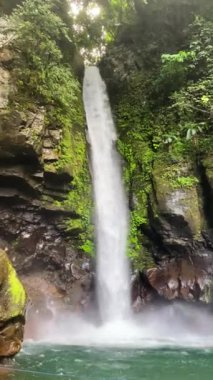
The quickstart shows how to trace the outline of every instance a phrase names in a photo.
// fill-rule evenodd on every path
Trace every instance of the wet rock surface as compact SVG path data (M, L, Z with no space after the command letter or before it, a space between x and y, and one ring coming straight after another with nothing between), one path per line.
M72 177L64 168L58 172L56 166L60 153L60 144L62 136L62 129L56 125L48 125L45 121L46 112L45 108L34 104L30 106L16 103L11 107L11 99L17 90L13 78L13 55L7 46L7 35L1 33L1 28L6 27L0 22L0 80L1 84L0 97L0 248L7 250L14 266L24 281L29 292L33 310L42 310L46 302L62 301L73 309L84 308L90 291L92 278L90 260L76 249L79 231L75 229L68 232L66 224L68 220L78 218L75 212L63 208L58 202L65 200L72 187ZM38 291L31 291L36 284ZM49 312L46 307L47 315Z
M9 204L3 206L0 201L0 225L1 237L0 246L5 247L10 251L10 256L15 267L26 282L26 288L29 289L29 282L25 280L32 277L36 274L37 281L41 279L40 284L38 281L38 288L42 288L42 279L46 280L50 285L43 292L47 298L51 298L51 284L55 286L58 292L65 302L75 308L79 308L81 303L87 295L90 290L90 284L92 280L91 267L89 260L83 254L77 253L75 249L71 248L73 243L66 231L65 221L69 214L56 210L41 209L28 204ZM33 293L32 299L35 297Z
M213 199L212 184L213 171L212 166L212 155L207 154L203 159L201 167L194 168L188 163L165 165L160 162L155 163L153 174L153 192L149 205L149 225L141 229L145 239L146 247L155 259L156 267L139 274L133 285L133 303L136 309L140 309L148 302L156 300L167 301L182 300L188 302L197 302L212 303L213 255L212 203ZM181 179L185 186L179 184L177 179ZM190 181L187 186L184 181Z
M192 260L184 259L173 259L169 262L166 262L160 266L149 270L143 273L139 273L134 280L132 293L133 309L137 312L141 311L145 305L151 302L156 302L177 301L177 300L196 303L197 302L207 304L212 303L213 289L213 283L212 279L213 273L213 262L211 258L199 258L197 257Z
M157 162L153 170L153 198L150 207L149 215L151 228L154 233L159 236L159 250L161 246L165 253L171 256L194 254L205 248L205 243L202 234L205 227L204 215L202 209L201 198L198 185L199 181L190 164L180 162L179 164L167 165ZM190 181L188 185L186 181Z
M4 358L8 357L12 357L18 353L21 349L24 336L24 329L23 322L15 321L17 322L14 321L10 322L6 325L0 326L0 361Z
M25 318L25 313L27 301L27 298L25 290L22 284L18 278L14 269L10 261L7 256L6 252L0 249L0 359L5 357L9 357L13 356L20 351L23 339Z

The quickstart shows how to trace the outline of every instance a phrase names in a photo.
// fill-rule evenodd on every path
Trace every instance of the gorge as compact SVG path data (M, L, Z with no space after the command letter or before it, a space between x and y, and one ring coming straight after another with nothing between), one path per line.
M0 282L0 357L12 356L21 349L26 302L24 287L28 295L28 302L23 350L0 374L6 378L26 379L64 377L72 380L87 379L109 380L167 379L212 378L213 233L212 92L213 7L211 0L193 0L79 1L73 0L73 14L68 0L14 0L9 1L0 0ZM21 281L15 279L13 267Z

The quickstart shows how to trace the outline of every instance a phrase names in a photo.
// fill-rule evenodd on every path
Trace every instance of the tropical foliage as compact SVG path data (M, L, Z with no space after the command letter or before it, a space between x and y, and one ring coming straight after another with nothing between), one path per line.
M73 70L78 55L78 73L82 68L79 58L78 51L87 62L100 62L100 68L107 82L119 135L118 147L124 159L125 182L129 196L129 202L131 213L131 229L129 251L138 267L150 265L145 246L141 255L144 239L142 232L148 221L148 209L152 196L152 176L154 161L163 159L175 163L185 159L194 161L212 147L213 89L213 9L212 0L124 0L89 0L71 1L71 9L67 0L25 0L23 4L15 9L10 18L11 30L15 31L13 46L17 53L15 74L19 88L19 94L26 102L35 101L48 108L47 122L55 123L64 130L64 137L61 143L61 159L57 166L57 170L72 162L75 190L69 196L66 202L66 207L75 207L82 220L76 222L75 228L82 230L81 244L86 252L91 252L93 248L91 241L92 228L89 208L85 202L90 180L86 166L86 150L84 137L82 133L83 119L80 84ZM195 184L196 178L190 176L178 178L173 187L188 187ZM21 1L13 0L3 11L8 12ZM73 138L69 140L70 130ZM71 220L68 228L72 228Z
M64 202L57 202L58 207L68 208L78 215L78 219L68 221L67 230L76 230L78 238L76 243L78 247L83 246L90 237L91 224L89 220L90 208L90 189L84 128L84 116L82 104L80 83L74 70L77 51L74 44L71 31L72 21L68 14L66 1L50 0L25 0L22 5L17 5L8 20L8 30L13 37L11 41L11 47L15 53L13 76L18 88L11 99L11 106L24 110L42 106L45 110L47 128L52 125L61 130L62 137L59 146L57 147L59 158L57 162L46 164L45 170L53 172L69 172L72 178L72 190Z
M157 2L150 0L146 4L141 1L137 1L137 14L126 23L119 27L115 41L107 48L107 52L101 64L103 72L108 81L120 136L119 149L125 160L125 176L130 198L130 205L132 217L130 239L130 254L138 266L147 265L146 247L142 250L145 237L142 237L141 232L148 222L147 211L152 200L152 176L154 161L159 160L166 161L171 164L182 160L195 161L212 147L213 84L212 79L213 49L213 29L212 14L213 8L209 0L202 1L202 7L199 1L172 1L162 0ZM197 182L195 177L180 177L171 185L175 188L182 187L186 188Z

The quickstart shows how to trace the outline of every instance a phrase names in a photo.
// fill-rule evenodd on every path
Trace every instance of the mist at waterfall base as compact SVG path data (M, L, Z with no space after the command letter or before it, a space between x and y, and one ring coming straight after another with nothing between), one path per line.
M92 320L89 316L76 313L53 311L53 318L49 321L39 320L39 334L37 334L36 340L28 339L27 342L61 345L95 347L145 348L162 347L194 347L213 348L213 314L204 308L178 302L170 305L147 307L143 312L133 315L131 319L112 321L101 324L96 320Z

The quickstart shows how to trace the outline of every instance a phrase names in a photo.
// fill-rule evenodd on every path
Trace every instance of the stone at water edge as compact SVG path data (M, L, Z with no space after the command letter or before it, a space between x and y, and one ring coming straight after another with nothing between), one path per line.
M23 339L25 312L27 300L26 292L22 284L18 278L16 272L7 256L6 252L0 249L0 357L9 357L13 356L20 351Z

